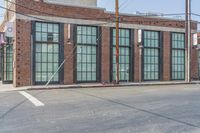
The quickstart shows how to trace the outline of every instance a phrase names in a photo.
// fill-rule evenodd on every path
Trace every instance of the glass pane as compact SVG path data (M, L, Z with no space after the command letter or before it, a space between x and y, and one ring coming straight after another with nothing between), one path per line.
M77 34L80 35L82 33L81 26L77 26Z
M48 67L47 65L48 69L48 72L54 72L53 67L53 63L48 63Z
M59 34L53 34L53 42L59 42Z
M53 32L53 24L48 24L48 32Z
M52 32L56 33L59 33L59 25L58 24L54 24L54 31Z
M81 35L77 35L77 43L81 43L82 42L81 37Z
M59 45L57 44L55 45L54 43L54 53L59 53Z
M40 72L41 70L41 64L40 63L36 63L36 72Z
M41 80L42 82L46 82L47 80L47 74L45 73L41 73Z
M47 71L47 63L41 63L42 65L42 71Z
M42 32L47 32L47 24L46 23L42 23Z
M82 81L87 81L87 77L86 72L82 72Z
M58 68L59 64L59 26L58 24L46 23L37 23L35 24L41 26L41 30L37 29L37 27L36 26L36 31L38 32L36 37L35 52L36 52L35 55L35 81L38 82L42 82L46 83L47 81ZM48 38L47 35L52 35L52 38L54 42L54 44L49 44L47 38ZM59 81L59 75L58 73L52 81ZM37 41L43 41L39 43Z
M92 74L92 80L95 81L96 79L96 73L94 71Z
M41 24L42 23L36 23L36 31L41 32L42 27Z
M92 35L96 36L97 29L94 27L92 29Z
M48 54L48 62L53 62L54 61L53 54L49 53Z
M34 79L38 82L42 81L41 80L41 73L37 73L37 71L35 77L36 75L36 79Z
M40 44L36 44L36 52L41 52L42 50L42 45Z
M42 41L45 41L43 42L47 41L47 33L42 33Z
M80 81L83 79L81 78L82 76L80 72L78 70L77 75L77 80Z
M43 35L39 32L37 32L36 35L36 41L41 41L42 40L41 35Z
M36 53L35 57L36 59L35 58L36 62L41 62L42 60L42 58L41 53Z
M83 26L82 27L82 34L85 35L86 35L87 31L87 27Z
M119 41L120 41L119 48L120 57L119 58L120 74L120 79L121 81L125 81L129 80L129 76L126 75L129 75L130 71L129 69L130 63L129 58L130 60L130 48L129 46L131 45L129 39L130 41L130 35L129 37L130 31L131 30L125 29L119 29L120 34ZM116 46L115 41L115 29L113 29L113 43L114 41L113 46L113 59L112 57L113 61L113 71L112 76L113 74L113 80L117 79L116 78L116 49L115 44Z
M54 62L59 62L59 54L55 54L54 52Z
M95 68L94 72L96 73L96 59L97 57L96 52L97 46L95 45L94 47L94 44L97 44L96 39L97 41L97 37L96 35L97 29L96 27L86 26L78 26L77 29L77 44L78 42L77 51L77 71L77 81L84 81L82 82L90 81L94 81L97 79L92 77L93 65L92 66L93 62L95 64Z
M53 52L53 46L55 45L51 44L48 44L48 52L51 53Z
M184 34L182 33L172 33L172 56L171 54L172 58L172 65L171 63L172 69L171 71L172 75L172 80L184 80L185 78L185 45Z

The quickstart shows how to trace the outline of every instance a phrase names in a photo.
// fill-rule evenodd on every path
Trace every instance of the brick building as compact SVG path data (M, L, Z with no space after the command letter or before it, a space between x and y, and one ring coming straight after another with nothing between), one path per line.
M115 24L114 22L115 18L114 13L108 12L96 6L97 0L90 0L86 1L81 4L81 0L70 0L67 2L63 0L16 0L6 4L9 11L5 13L5 18L0 27L0 31L5 31L7 22L12 22L14 25L14 38L7 38L8 44L1 48L2 60L2 68L3 74L2 78L5 83L13 83L14 87L22 86L46 84L51 77L58 69L61 64L62 66L52 79L50 84L62 84L91 83L112 83L115 79ZM176 80L185 80L186 71L185 55L187 47L185 43L185 22L181 20L170 19L166 18L134 15L130 14L120 14L120 35L119 39L120 43L120 78L121 82L169 81ZM198 51L195 47L191 45L191 79L195 80L199 80ZM196 33L197 29L197 25L194 21L192 24L192 33ZM139 33L141 30L141 38Z

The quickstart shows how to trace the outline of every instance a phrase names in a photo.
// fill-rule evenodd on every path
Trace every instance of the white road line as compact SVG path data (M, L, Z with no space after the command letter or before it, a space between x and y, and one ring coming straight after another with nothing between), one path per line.
M36 106L39 107L40 106L44 106L44 104L31 95L24 91L19 91L19 93L25 97L30 101Z

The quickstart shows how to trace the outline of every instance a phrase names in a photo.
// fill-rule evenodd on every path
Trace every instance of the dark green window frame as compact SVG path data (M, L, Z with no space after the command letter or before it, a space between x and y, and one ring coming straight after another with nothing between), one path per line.
M13 49L12 38L7 38L7 40L8 44L4 45L2 49L3 51L3 58L2 63L3 69L2 67L3 71L3 74L2 79L3 83L12 83L13 81Z
M77 25L75 30L76 32L75 36L76 38L76 70L75 72L76 82L98 82L100 79L100 67L99 69L100 63L100 53L99 55L100 50L100 46L99 39L100 41L99 34L99 28L95 26L79 25Z
M132 81L133 74L132 71L132 58L133 60L132 53L132 36L131 32L132 33L130 29L120 28L119 31L119 80L123 82L124 81ZM116 80L116 32L115 28L111 28L111 54L112 52L111 61L111 81Z
M142 41L143 45L142 56L142 77L143 81L157 81L161 80L161 76L162 72L161 70L162 66L162 62L161 58L162 58L161 54L162 50L161 39L161 34L159 31L155 31L145 30L142 33Z
M173 32L175 33L171 33L171 80L185 80L185 34L183 33L177 33Z
M34 51L34 64L33 62L34 69L33 80L34 84L46 84L53 74L55 73L59 66L60 65L63 53L62 54L61 46L62 42L61 41L61 25L57 23L45 22L35 22L34 25ZM62 68L54 77L50 83L51 84L58 84L61 82L61 78Z

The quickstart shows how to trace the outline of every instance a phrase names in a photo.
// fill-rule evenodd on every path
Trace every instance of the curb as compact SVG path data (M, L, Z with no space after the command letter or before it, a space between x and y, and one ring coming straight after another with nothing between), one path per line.
M65 85L61 86L57 85L59 86L54 85L56 86L40 87L42 86L38 87L37 86L31 87L29 87L25 90L47 90L62 89L74 89L89 88L104 88L104 87L106 88L117 87L115 88L120 87L129 87L134 86L132 87L137 86L156 86L171 85L187 85L196 84L200 84L200 82L185 83L185 82L171 82L167 83L134 83L130 84L132 83L128 84L110 84L102 85L104 84L99 85L101 84L95 85L79 85L63 86Z

